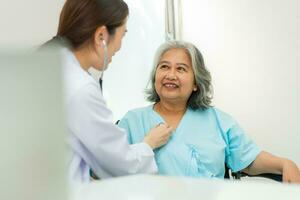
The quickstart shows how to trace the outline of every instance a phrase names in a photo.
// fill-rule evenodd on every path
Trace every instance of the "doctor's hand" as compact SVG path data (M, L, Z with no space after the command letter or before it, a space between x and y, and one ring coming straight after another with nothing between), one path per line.
M143 142L147 143L152 149L155 149L167 143L172 133L173 129L172 127L166 124L160 124L150 130L149 132L145 137Z
M300 183L300 171L296 164L292 161L288 160L286 160L283 165L282 172L283 178L283 182L294 183Z

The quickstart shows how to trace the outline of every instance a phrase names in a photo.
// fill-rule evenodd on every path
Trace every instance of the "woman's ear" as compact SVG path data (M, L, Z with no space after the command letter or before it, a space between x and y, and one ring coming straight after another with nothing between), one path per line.
M98 46L99 46L103 44L102 42L103 40L107 41L108 39L108 32L106 26L101 26L97 28L94 35L94 43Z
M194 86L193 91L197 91L197 85L195 83Z

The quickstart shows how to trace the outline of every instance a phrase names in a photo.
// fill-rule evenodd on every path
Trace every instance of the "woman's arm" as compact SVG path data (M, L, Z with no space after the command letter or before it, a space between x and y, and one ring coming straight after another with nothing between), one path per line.
M265 151L262 151L250 165L242 171L250 175L255 175L265 173L283 174L283 181L286 182L295 182L300 183L300 171L296 164L292 161L288 159L275 156Z

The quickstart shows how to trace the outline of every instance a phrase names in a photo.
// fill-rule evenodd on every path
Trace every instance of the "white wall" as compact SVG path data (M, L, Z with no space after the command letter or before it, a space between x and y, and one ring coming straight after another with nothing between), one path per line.
M226 0L183 0L183 39L195 43L202 52L207 65L212 74L215 93L214 104L235 117L246 131L262 148L279 155L288 157L294 160L300 165L300 128L299 124L300 106L300 82L299 78L300 54L300 14L299 10L300 1L296 0Z
M164 1L160 0L144 0L140 1L134 0L125 0L128 4L130 13L127 25L128 32L123 40L122 48L113 58L108 70L104 72L104 94L107 100L109 106L113 111L115 120L117 120L124 116L128 110L150 104L144 99L144 91L150 76L150 72L152 68L152 63L154 58L154 54L157 48L165 40L164 11L165 13Z
M48 40L56 34L58 24L59 14L61 10L64 0L0 0L0 47L8 47L15 46L19 47L36 46L41 44Z

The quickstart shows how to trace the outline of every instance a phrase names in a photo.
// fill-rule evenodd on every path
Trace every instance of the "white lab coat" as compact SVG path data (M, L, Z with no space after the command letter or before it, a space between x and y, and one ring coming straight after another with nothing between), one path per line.
M63 49L63 75L65 87L67 114L67 126L68 136L67 140L68 144L71 149L70 172L71 180L86 182L90 181L89 170L92 169L95 174L102 179L112 177L140 173L157 173L157 167L154 158L154 153L148 144L142 143L132 145L128 145L126 133L112 122L112 113L107 107L102 95L98 82L89 75L86 71L82 69L73 53L67 49Z

